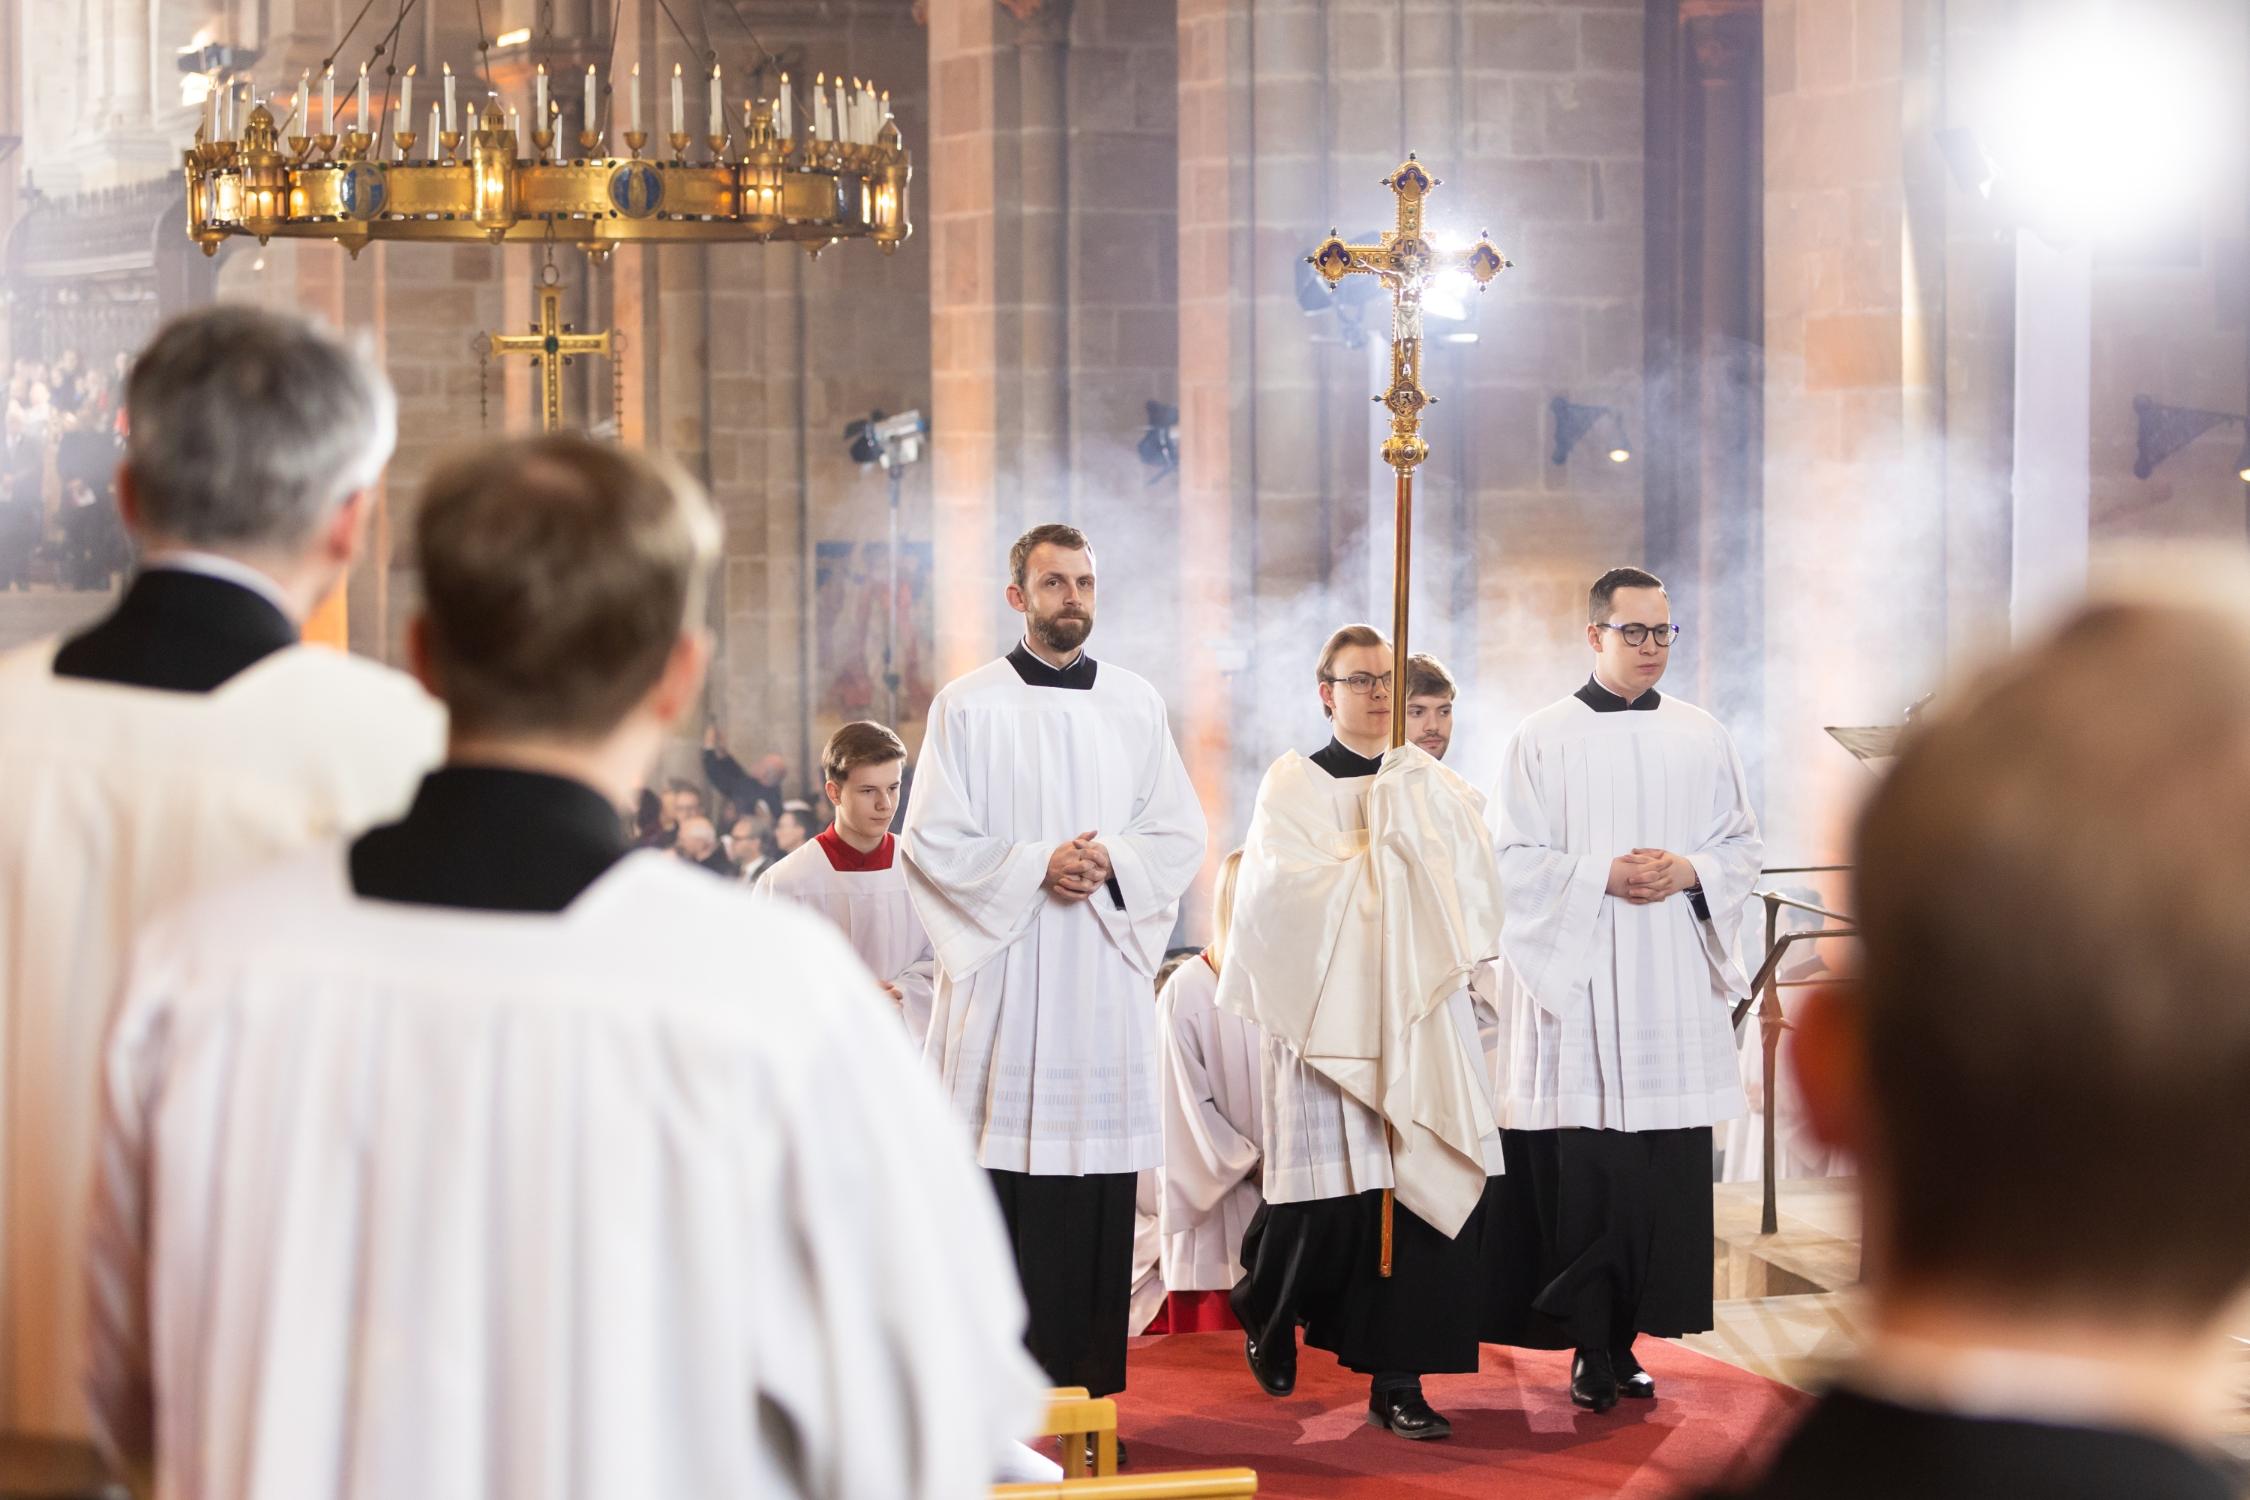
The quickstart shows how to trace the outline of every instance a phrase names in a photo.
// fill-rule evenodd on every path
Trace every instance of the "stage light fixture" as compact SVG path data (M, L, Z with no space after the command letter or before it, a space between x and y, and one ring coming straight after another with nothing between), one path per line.
M2137 478L2147 480L2161 463L2214 428L2229 424L2242 425L2250 431L2250 423L2242 415L2166 405L2146 395L2136 395L2133 401L2137 431L2137 451L2133 472ZM2238 459L2238 469L2250 483L2250 445Z
M1616 435L1605 454L1613 464L1623 465L1631 461L1633 452L1621 413L1614 407L1573 402L1559 394L1549 403L1555 425L1555 437L1551 462L1558 466L1566 463L1578 444L1607 418L1612 424Z
M1148 427L1138 446L1139 458L1151 471L1146 483L1153 485L1179 470L1180 462L1179 409L1153 399L1145 403Z

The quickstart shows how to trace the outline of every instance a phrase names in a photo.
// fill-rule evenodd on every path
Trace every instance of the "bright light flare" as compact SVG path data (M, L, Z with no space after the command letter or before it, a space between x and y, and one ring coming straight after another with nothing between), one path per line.
M2070 13L2042 13L2030 24L1996 95L1995 117L1980 131L1998 173L1998 188L2036 229L2071 240L2105 240L2147 231L2151 220L2173 222L2216 182L2223 160L2223 144L2240 125L2211 47L2186 34L2156 6L2081 0Z

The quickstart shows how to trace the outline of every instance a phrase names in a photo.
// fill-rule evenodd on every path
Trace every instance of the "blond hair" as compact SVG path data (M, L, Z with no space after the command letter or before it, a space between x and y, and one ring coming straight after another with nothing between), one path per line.
M1211 904L1211 938L1205 950L1214 971L1221 970L1225 960L1225 951L1231 932L1232 917L1240 868L1245 850L1238 848L1229 853L1221 862L1214 883Z
M1332 670L1336 659L1343 650L1355 647L1377 647L1388 649L1390 645L1388 638L1372 625L1360 623L1342 626L1329 637L1320 654L1316 667L1316 681L1324 685L1332 682ZM1333 718L1333 711L1324 700L1323 711L1325 716Z
M701 490L672 464L573 434L556 434L485 445L441 465L423 489L416 535L429 657L456 732L541 733L596 740L616 728L659 680L683 632L700 619L721 536L719 521Z

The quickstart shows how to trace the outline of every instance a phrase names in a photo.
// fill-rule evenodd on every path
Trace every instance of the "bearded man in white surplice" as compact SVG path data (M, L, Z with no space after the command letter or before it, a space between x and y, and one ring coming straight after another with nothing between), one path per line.
M1040 1376L1021 1348L1022 1308L987 1191L876 982L828 925L654 851L628 852L620 812L699 693L709 643L700 623L720 529L706 498L675 471L615 446L559 435L486 447L438 471L419 502L416 559L426 606L409 648L452 712L450 747L403 817L189 905L142 941L108 1058L102 1181L94 1240L94 1405L119 1457L154 1464L157 1494L259 1500L471 1495L496 1500L638 1495L938 1499L980 1494L1037 1420ZM713 955L714 933L756 957L749 969Z
M930 942L913 905L890 825L899 800L906 760L905 746L893 730L870 720L843 725L828 740L821 754L825 794L835 811L834 824L779 860L759 877L753 890L762 897L794 903L821 916L840 931L892 1000L917 1050L924 1044L929 1022L934 963Z
M124 395L130 434L117 486L120 509L142 552L140 570L111 615L75 638L32 645L0 659L0 992L0 1432L83 1441L89 1430L82 1396L84 1215L93 1166L101 1042L129 933L153 913L216 881L397 813L442 749L443 713L407 676L331 649L300 643L300 623L341 580L356 551L395 429L393 392L371 361L306 320L240 307L214 307L168 324L134 364Z
M1422 1376L1476 1371L1479 1210L1495 1148L1490 1083L1468 979L1497 950L1500 894L1479 793L1413 744L1389 748L1394 654L1379 630L1353 624L1329 637L1313 674L1334 735L1316 754L1286 754L1266 772L1252 816L1216 1002L1220 1009L1255 1022L1263 1033L1263 1199L1240 1248L1244 1274L1231 1295L1253 1374L1270 1395L1294 1390L1297 1330L1370 1381L1369 1419L1404 1439L1447 1438L1451 1426L1424 1398ZM1395 1189L1393 1275L1383 1275L1385 1191Z
M1735 954L1741 915L1760 870L1763 848L1739 757L1726 730L1705 712L1657 691L1677 632L1662 583L1641 569L1616 568L1595 582L1588 599L1593 675L1576 693L1527 717L1508 747L1497 793L1499 860L1508 912L1500 980L1499 1086L1505 1167L1487 1240L1491 1262L1485 1337L1497 1343L1576 1350L1569 1393L1576 1404L1597 1411L1656 1390L1631 1350L1637 1333L1671 1338L1711 1327L1713 1276L1713 1124L1744 1112L1729 1006L1748 989Z
M1026 636L1006 655L946 685L932 705L903 837L910 885L935 949L937 974L927 1052L964 1119L1003 1208L1030 1308L1030 1348L1056 1383L1107 1395L1124 1387L1137 1176L1162 1158L1152 985L1173 931L1178 902L1203 864L1206 824L1172 738L1162 700L1146 681L1084 651L1095 613L1095 554L1075 528L1047 524L1025 534L1011 548L1008 603L1025 618Z

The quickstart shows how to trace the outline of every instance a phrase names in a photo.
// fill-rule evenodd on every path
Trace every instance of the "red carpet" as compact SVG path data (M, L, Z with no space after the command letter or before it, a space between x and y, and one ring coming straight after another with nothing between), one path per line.
M1258 1470L1261 1496L1287 1500L1426 1500L1502 1496L1509 1500L1577 1500L1581 1497L1662 1497L1723 1474L1746 1454L1764 1452L1804 1397L1757 1376L1673 1344L1645 1339L1635 1348L1661 1392L1654 1402L1628 1402L1598 1417L1569 1405L1567 1354L1487 1348L1478 1375L1431 1377L1424 1390L1455 1428L1451 1440L1411 1444L1365 1423L1367 1384L1318 1350L1302 1350L1296 1391L1286 1401L1264 1397L1245 1366L1240 1333L1205 1333L1135 1340L1129 1362L1129 1389L1117 1398L1131 1470L1242 1465Z

